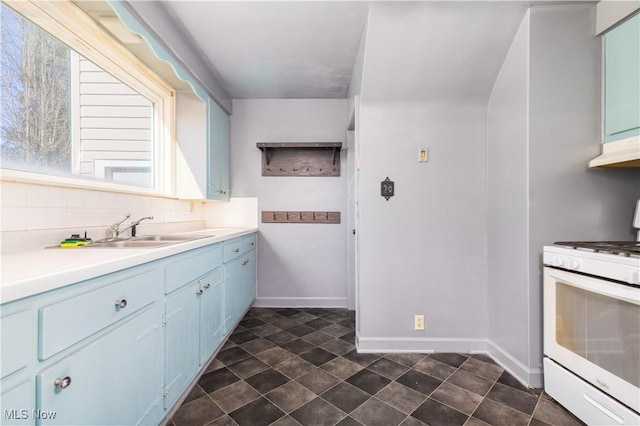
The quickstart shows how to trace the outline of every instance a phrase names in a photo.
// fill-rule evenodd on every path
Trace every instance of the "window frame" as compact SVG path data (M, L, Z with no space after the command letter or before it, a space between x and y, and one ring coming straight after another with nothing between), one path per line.
M6 0L4 4L69 47L147 98L154 103L153 132L153 172L154 186L149 188L84 178L74 175L51 175L32 172L0 168L0 176L3 181L38 183L50 185L170 197L176 199L175 190L175 89L168 84L123 45L109 34L78 7L69 0L53 1L42 1Z

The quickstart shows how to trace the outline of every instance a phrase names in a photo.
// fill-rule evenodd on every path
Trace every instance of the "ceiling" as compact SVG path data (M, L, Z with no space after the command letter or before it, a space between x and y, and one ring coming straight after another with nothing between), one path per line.
M200 48L206 59L218 74L224 87L232 98L346 98L357 53L368 13L368 2L350 1L301 1L297 2L277 1L250 2L242 1L174 1L163 2L169 13Z

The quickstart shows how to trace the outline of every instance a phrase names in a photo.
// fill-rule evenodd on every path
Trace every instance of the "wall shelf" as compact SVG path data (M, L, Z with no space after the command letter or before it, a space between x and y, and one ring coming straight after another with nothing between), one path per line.
M342 142L302 142L284 143L274 142L270 143L260 142L255 145L262 151L262 176L340 176L340 154L342 146Z

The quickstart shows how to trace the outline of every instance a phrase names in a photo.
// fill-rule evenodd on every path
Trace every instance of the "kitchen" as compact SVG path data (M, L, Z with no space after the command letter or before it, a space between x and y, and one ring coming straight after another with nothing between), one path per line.
M341 94L296 99L284 92L268 92L255 75L225 70L225 63L216 63L229 91L242 75L256 86L254 96L227 94L182 29L206 32L209 27L191 23L208 4L172 5L171 14L153 2L137 2L130 5L180 58L230 115L230 203L203 202L15 182L2 178L2 226L3 270L7 252L32 243L42 248L87 228L103 229L130 212L134 218L152 215L155 221L140 225L141 233L154 233L164 223L206 222L206 227L245 226L259 228L256 307L348 307L356 310L358 349L363 352L486 352L526 384L542 386L542 247L559 240L635 240L631 224L635 203L640 197L640 175L637 168L589 169L587 164L601 153L601 39L594 36L598 5L537 5L529 10L527 3L475 4L411 3L345 4L342 16L356 15L349 59L354 65ZM261 178L261 154L256 142L344 142L340 177ZM260 210L341 211L343 222L337 225L291 225L258 223ZM225 17L235 14L250 19L238 3L215 23L224 30L239 23ZM387 200L379 195L379 186L386 177L395 182L395 194ZM425 331L414 331L414 315L424 315ZM274 19L283 12L266 8L256 15ZM355 208L349 194L358 194L357 221L352 222ZM427 148L428 162L418 162L419 149ZM320 16L321 7L310 7L305 16ZM206 38L200 49L219 46ZM345 70L334 73L344 80ZM352 182L353 166L359 170ZM350 229L357 229L355 243Z

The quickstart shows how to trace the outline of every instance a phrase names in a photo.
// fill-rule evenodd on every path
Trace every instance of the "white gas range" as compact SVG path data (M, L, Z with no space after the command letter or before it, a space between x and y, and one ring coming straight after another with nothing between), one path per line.
M544 247L543 255L544 271L543 315L544 323L544 390L575 415L589 425L640 425L640 241L620 242L560 242ZM633 225L640 228L640 200Z

